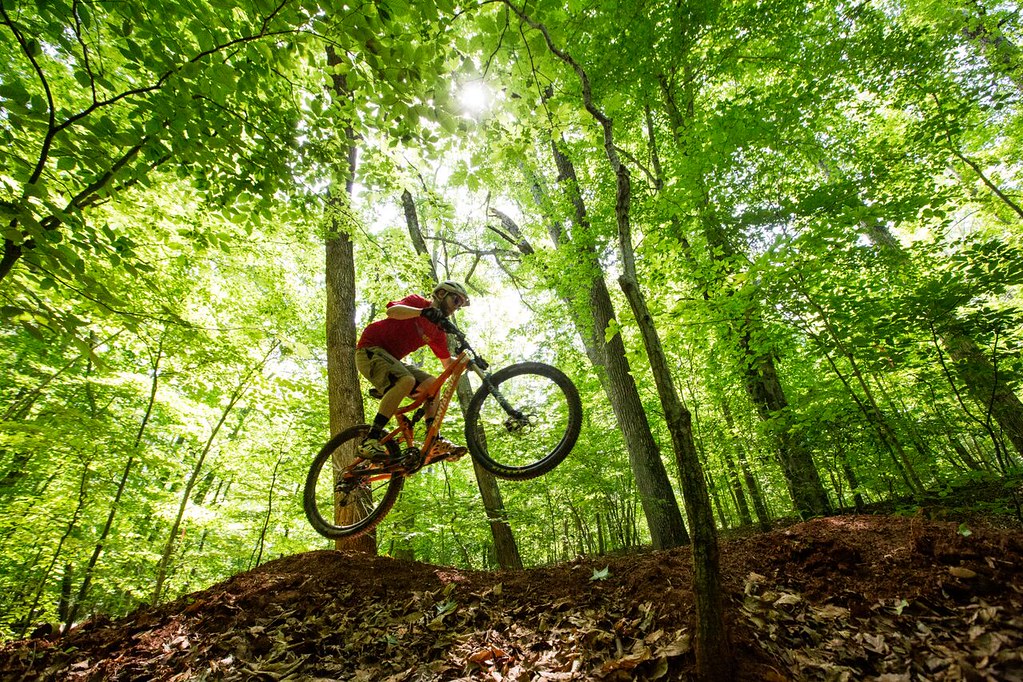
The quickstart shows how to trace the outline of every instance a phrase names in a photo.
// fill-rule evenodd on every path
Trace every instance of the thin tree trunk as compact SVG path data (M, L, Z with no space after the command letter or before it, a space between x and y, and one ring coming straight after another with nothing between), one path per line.
M690 413L682 404L672 380L670 369L651 316L635 278L635 267L629 232L622 224L627 216L622 197L628 195L627 176L622 165L616 169L619 179L619 204L620 244L626 266L619 282L631 306L642 335L678 463L682 484L683 498L693 537L694 593L697 617L695 645L698 673L706 680L728 680L734 677L734 668L729 653L729 638L724 619L724 599L721 585L719 550L711 505L702 467L694 443ZM608 153L611 157L610 122L606 132Z
M726 447L722 449L722 455L725 462L728 480L732 495L739 517L741 526L751 526L753 521L740 478L739 473L734 460L729 452L729 448ZM725 442L729 441L726 437Z
M496 477L472 459L474 472L494 542L494 550L498 564L502 569L522 568L521 556L510 525ZM413 246L418 254L427 257L434 282L438 281L436 267L426 247L413 197L407 189L402 193L402 200L407 226ZM460 379L456 391L463 416L465 415L472 397L472 388L467 376L463 375Z
M496 558L499 566L503 569L521 569L523 566L517 543L512 530L496 478L492 474L481 467L473 457L472 462L474 471L493 539ZM472 396L471 387L467 377L463 376L460 380L457 390L458 399L464 413Z
M401 198L402 204L411 241L417 253L427 258L433 283L439 281L435 265L425 243L419 221L417 209L412 195L408 189L404 189Z
M50 564L45 570L32 604L26 617L26 628L34 616L46 584L55 564L59 559L63 546L74 530L82 511L85 506L87 497L87 487L89 475L89 462L85 462L83 468L76 507L64 533L59 541ZM22 628L21 636L25 635L25 628Z
M203 448L194 466L182 493L178 511L164 547L159 564L152 600L153 605L158 604L161 596L169 565L183 517L189 501L192 490L199 478L203 465L224 422L242 396L253 376L263 368L273 352L277 349L279 342L274 342L262 361L250 369L243 377L236 387Z
M152 375L150 392L146 408L132 445L132 452L125 465L103 529L84 572L83 579L76 598L72 602L66 621L67 627L71 626L78 612L80 605L84 603L89 591L94 570L102 553L105 541L109 534L119 507L119 503L127 484L127 480L135 461L135 455L138 451L154 407L158 388L159 372L163 356L163 349L166 330L161 334L155 357L152 360Z
M254 562L250 562L250 568L259 566L262 562L262 556L264 549L267 530L272 516L275 487L279 470L284 458L283 453L279 453L279 456L276 462L273 470L270 484L270 488L268 492L267 507L257 544L256 556Z
M844 448L839 447L837 454L843 474L853 494L855 509L858 512L862 512L864 507L864 502L862 494L859 490L859 483L856 475L848 460L847 454Z
M388 553L392 558L410 561L415 560L415 551L412 544L404 535L413 533L415 526L415 513L408 513L393 522L394 526L394 533L399 537L395 538L393 535Z
M730 525L721 500L721 495L714 477L712 473L707 472L705 477L707 489L715 511L718 517L718 525L722 528L727 529Z
M751 499L759 527L765 531L770 529L770 516L765 503L762 492L749 464L745 449L740 441L736 436L736 429L728 400L724 397L721 404L722 412L724 416L729 435L729 439L735 448L742 476Z

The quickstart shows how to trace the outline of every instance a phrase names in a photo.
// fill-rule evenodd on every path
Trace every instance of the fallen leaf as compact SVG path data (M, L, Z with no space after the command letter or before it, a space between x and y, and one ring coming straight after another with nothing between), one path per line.
M508 654L501 649L494 647L483 649L468 657L467 661L474 663L481 663L485 661L508 658Z
M663 637L665 633L663 629L659 629L652 633L651 633L644 638L644 641L648 644L654 644Z
M658 654L668 657L673 657L683 655L689 652L692 647L691 637L689 633L681 632L673 642L658 650Z
M963 579L970 579L977 576L976 572L967 568L954 566L949 568L949 572L954 576Z
M822 607L814 610L821 619L845 619L849 617L850 613L849 609L830 604L827 604Z
M668 666L668 661L666 656L663 655L658 657L654 665L654 669L649 674L649 679L654 680L659 679L667 675L669 667Z
M777 606L795 605L803 600L797 595L788 593L784 593L772 603Z
M607 673L618 670L632 670L641 663L645 662L651 658L651 651L649 647L642 646L638 652L624 656L620 658L608 661L601 667L602 672Z

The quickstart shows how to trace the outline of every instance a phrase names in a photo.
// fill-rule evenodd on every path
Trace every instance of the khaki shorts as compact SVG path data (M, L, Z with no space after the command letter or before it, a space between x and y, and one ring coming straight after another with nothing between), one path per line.
M355 355L356 366L359 373L367 379L381 396L395 384L398 379L404 376L412 376L415 380L417 387L424 382L434 379L433 375L417 367L408 365L396 359L386 351L378 347L357 348Z

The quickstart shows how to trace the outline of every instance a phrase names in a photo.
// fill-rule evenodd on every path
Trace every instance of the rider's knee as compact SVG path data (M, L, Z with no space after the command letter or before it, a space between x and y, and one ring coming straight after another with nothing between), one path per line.
M428 393L433 389L438 377L429 377L419 382L415 389L412 397L416 399Z
M407 395L411 392L415 385L415 378L410 375L400 377L396 380L392 389L400 391L402 395Z

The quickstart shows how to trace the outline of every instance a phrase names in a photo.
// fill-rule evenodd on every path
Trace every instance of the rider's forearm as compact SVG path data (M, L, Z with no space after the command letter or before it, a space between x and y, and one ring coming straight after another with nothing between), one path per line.
M400 304L396 304L386 309L386 316L391 319L404 320L419 317L422 309L414 307Z

